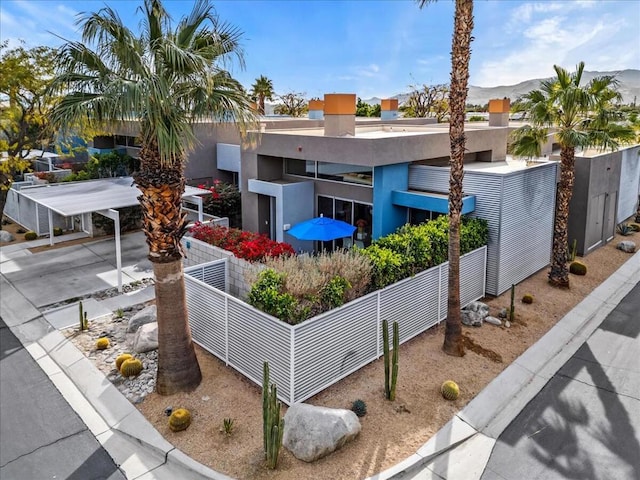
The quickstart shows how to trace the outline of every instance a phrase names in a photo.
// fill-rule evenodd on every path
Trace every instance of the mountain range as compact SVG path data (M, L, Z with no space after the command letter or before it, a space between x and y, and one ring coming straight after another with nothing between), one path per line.
M523 81L515 85L488 87L484 87L470 86L467 99L468 104L482 105L487 104L490 99L502 98L507 97L513 101L522 95L539 87L541 81L548 80L545 78L541 78ZM587 82L596 77L606 75L614 75L619 83L618 88L623 98L623 103L627 104L640 101L640 70L632 69L613 72L583 71L583 82ZM401 93L390 98L398 98L400 105L409 98L410 93ZM370 105L379 104L381 99L376 97L362 100Z

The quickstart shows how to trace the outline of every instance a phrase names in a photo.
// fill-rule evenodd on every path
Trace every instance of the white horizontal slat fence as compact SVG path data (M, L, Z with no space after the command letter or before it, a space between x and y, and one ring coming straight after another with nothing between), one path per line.
M288 405L305 400L361 368L382 355L381 321L386 319L391 323L398 321L401 344L425 331L446 317L448 262L432 268L296 325L290 325L260 311L225 292L218 280L222 272L226 272L225 259L204 265L185 268L185 275L189 319L194 340L199 344L256 383L261 385L263 362L268 360L272 379L278 386L278 397ZM461 304L465 305L484 296L486 265L486 246L461 256ZM217 284L215 289L208 283Z

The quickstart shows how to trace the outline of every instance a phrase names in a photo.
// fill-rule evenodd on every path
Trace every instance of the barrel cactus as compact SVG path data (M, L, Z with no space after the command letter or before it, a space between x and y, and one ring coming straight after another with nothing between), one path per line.
M455 382L451 380L447 380L442 384L441 389L441 393L445 399L450 400L456 400L459 396L460 390L459 392L459 387Z
M188 428L191 422L191 415L188 409L180 408L173 411L169 418L169 426L172 431L176 432L184 430Z
M575 261L570 264L569 269L569 270L572 274L582 276L586 275L587 271L587 269L586 265L581 262L577 261Z
M110 345L110 340L106 337L102 337L97 339L96 344L96 349L99 350L103 350L107 349Z
M134 358L130 358L123 361L121 365L120 370L121 374L125 377L136 376L140 374L143 369L142 362L138 359Z
M34 231L27 231L24 236L25 240L29 241L34 240L38 238L38 234Z
M133 358L132 354L127 353L123 353L118 356L115 361L115 365L117 370L120 371L122 364L125 360Z
M532 294L525 294L522 298L522 303L528 304L532 304L534 299Z
M363 417L367 412L367 408L366 404L363 400L359 399L353 402L351 409L358 417Z

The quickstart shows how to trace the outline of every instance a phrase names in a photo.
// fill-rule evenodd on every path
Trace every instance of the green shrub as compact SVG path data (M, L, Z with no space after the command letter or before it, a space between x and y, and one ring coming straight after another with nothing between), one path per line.
M374 290L380 289L388 285L396 282L404 278L404 261L402 255L391 250L380 246L376 242L368 247L358 251L369 258L372 264L372 272L371 289Z
M60 227L54 227L53 231L53 235L56 236L60 236L64 233L62 228Z
M291 294L281 292L284 284L284 275L278 273L272 269L265 269L259 274L257 282L253 284L248 296L248 303L262 311L289 323L296 323L296 311L297 301Z
M25 240L29 241L34 240L38 238L38 234L34 231L27 231L24 235Z
M327 283L321 291L320 295L322 303L329 309L337 308L345 303L345 294L347 289L351 287L351 285L344 277L336 276Z
M586 275L587 271L587 269L586 265L578 261L573 261L570 265L569 269L570 273L577 275L582 276Z

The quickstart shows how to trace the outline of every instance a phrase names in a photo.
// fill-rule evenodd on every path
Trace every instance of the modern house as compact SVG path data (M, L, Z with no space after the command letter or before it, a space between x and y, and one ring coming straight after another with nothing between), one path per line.
M214 178L236 183L242 192L243 229L264 233L277 241L287 241L300 251L356 245L363 246L407 223L416 223L447 213L449 143L448 124L436 124L434 119L404 119L398 117L398 102L392 99L383 101L381 119L355 118L356 98L355 94L327 94L323 100L310 101L309 118L302 119L262 117L259 129L242 138L233 124L203 123L196 125L196 134L200 143L190 155L185 174L190 185L211 183ZM490 223L486 292L495 296L547 265L550 258L556 185L559 172L553 154L553 140L543 147L544 158L529 164L508 157L506 151L508 135L515 125L509 125L509 98L489 102L489 123L471 123L466 126L466 147L463 213L484 218ZM603 234L607 239L621 218L627 218L636 208L640 170L637 152L640 146L610 154L595 155L589 163L578 161L574 199L571 206L570 239L578 238L579 254L586 254L596 245L586 233L596 217L614 214ZM358 227L353 236L320 244L298 240L286 232L296 223L321 215L345 221ZM137 125L133 123L118 130L113 139L114 146L134 156L139 149L135 141ZM603 205L585 198L599 197L599 187L603 182L608 185ZM619 168L598 167L612 157L618 158ZM590 174L581 173L587 167Z

